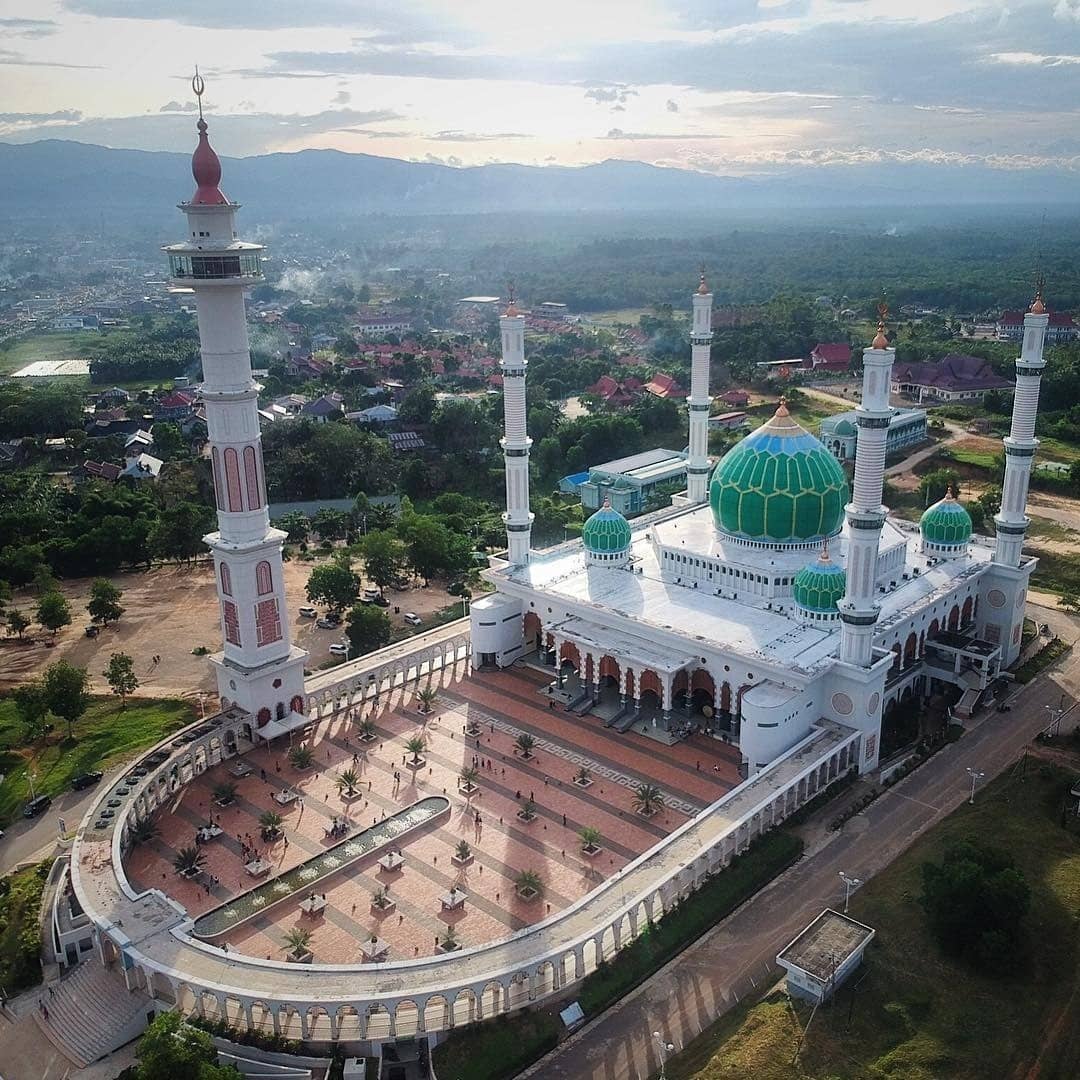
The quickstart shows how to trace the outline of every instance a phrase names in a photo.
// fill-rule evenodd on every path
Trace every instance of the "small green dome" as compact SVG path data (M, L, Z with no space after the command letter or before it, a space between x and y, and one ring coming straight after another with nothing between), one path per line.
M589 517L584 524L582 535L585 549L594 554L617 554L629 550L631 542L631 528L622 514L610 507L606 501L604 506Z
M782 402L773 418L739 442L719 461L710 482L710 503L717 529L736 537L772 543L797 543L824 539L837 533L842 525L844 506L848 499L848 485L841 466L820 440L795 422Z
M814 611L835 611L837 603L844 595L846 587L846 574L840 566L832 562L826 549L818 559L802 568L796 575L793 582L793 595L796 603L802 608Z
M956 500L950 488L945 498L929 507L922 516L920 523L920 529L924 541L941 545L962 545L968 542L972 533L972 521L968 512L960 502Z

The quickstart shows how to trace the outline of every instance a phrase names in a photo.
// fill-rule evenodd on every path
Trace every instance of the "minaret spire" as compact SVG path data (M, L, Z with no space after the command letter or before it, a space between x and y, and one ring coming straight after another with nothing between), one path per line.
M503 377L504 436L501 442L504 452L506 508L503 518L507 533L508 561L514 566L528 563L531 544L531 528L534 517L530 510L529 481L529 453L531 445L526 426L526 360L524 350L524 319L516 305L514 283L508 284L508 305L500 320L502 354L501 365Z
M702 265L698 287L692 297L693 319L691 333L691 347L692 353L690 394L688 400L689 453L687 465L687 499L692 504L705 502L707 498L708 475L710 471L708 453L708 418L711 401L709 394L711 343L712 295L707 287L704 264Z

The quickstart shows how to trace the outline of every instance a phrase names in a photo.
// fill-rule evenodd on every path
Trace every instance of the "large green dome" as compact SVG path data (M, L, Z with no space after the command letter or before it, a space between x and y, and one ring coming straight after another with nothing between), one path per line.
M972 521L968 512L960 502L956 500L950 488L945 497L928 508L921 517L920 529L924 541L935 544L959 546L968 542L972 533Z
M830 559L826 550L822 552L820 558L802 568L796 575L793 581L793 596L796 603L802 608L817 612L836 611L837 602L844 596L846 585L846 576L844 570Z
M595 554L618 554L628 550L631 543L631 529L624 516L605 503L603 507L590 516L583 525L582 538L586 550Z
M793 420L782 402L773 418L739 442L719 461L710 482L710 503L718 529L735 537L774 543L819 541L840 531L844 508L848 498L848 485L841 466L820 441Z

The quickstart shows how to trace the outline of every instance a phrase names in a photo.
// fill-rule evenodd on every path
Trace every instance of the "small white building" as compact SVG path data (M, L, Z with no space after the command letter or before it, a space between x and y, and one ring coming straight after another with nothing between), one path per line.
M866 947L876 934L875 930L831 909L826 909L776 956L777 964L786 970L788 991L794 996L804 998L816 1004L827 1000L854 970L861 964Z

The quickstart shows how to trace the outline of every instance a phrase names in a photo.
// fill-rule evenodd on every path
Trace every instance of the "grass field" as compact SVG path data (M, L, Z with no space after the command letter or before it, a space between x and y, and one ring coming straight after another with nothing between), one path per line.
M9 349L0 349L0 375L7 375L33 362L44 360L59 360L86 357L97 351L92 347L102 339L97 330L85 331L48 333L31 335L17 342Z
M66 724L59 720L47 740L24 746L23 729L12 698L0 698L0 772L6 776L0 787L0 828L16 817L29 796L28 768L33 768L35 793L54 795L68 789L72 777L88 770L105 769L128 758L140 749L153 744L196 718L188 702L171 699L130 699L126 709L122 711L116 698L95 698L84 715L74 728L75 742L66 743Z
M1080 560L1074 555L1051 550L1035 545L1030 552L1039 557L1038 565L1030 580L1033 588L1048 592L1080 594Z
M1042 517L1032 516L1030 525L1027 534L1029 538L1063 542L1075 542L1080 538L1080 534L1074 529L1064 525L1057 521Z
M973 805L964 804L852 898L851 915L878 930L863 970L854 976L859 990L841 989L835 1004L819 1010L807 1034L798 1065L792 1064L800 1028L810 1016L806 1007L793 1008L785 996L776 993L721 1020L667 1065L670 1080L850 1080L885 1077L906 1080L982 1080L999 1077L1064 1078L1080 1075L1080 974L1077 963L1080 940L1080 838L1075 828L1061 827L1062 790L1070 775L1051 766L1029 763L1025 778L1009 773L985 787ZM918 901L921 863L939 859L948 844L971 835L1008 852L1025 874L1033 895L1023 934L1024 965L1012 976L987 977L943 956L929 933Z

